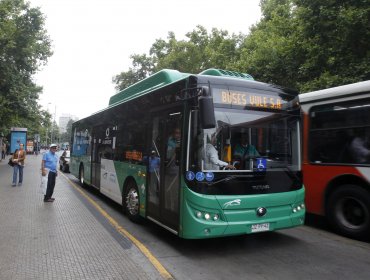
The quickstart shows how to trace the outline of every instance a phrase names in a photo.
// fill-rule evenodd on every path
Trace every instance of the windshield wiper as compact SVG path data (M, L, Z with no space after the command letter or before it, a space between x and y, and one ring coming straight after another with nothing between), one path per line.
M297 182L297 183L299 182L300 184L302 180L299 177L292 169L287 166L284 166L283 168L285 172L288 176L289 177L293 180L295 179Z
M237 176L228 176L230 177L226 177L218 181L212 182L208 182L207 185L210 186L223 182L227 182L233 180L237 178Z

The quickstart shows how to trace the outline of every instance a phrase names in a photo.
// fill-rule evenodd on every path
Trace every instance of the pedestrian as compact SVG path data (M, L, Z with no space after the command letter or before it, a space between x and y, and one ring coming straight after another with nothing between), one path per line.
M24 145L21 143L18 150L17 148L12 156L12 162L14 163L13 170L13 177L12 186L15 187L17 182L18 173L19 173L19 177L18 186L21 186L23 181L23 172L25 157Z
M2 147L2 159L6 159L5 158L7 147L7 145L5 141L3 139L3 143L1 149Z
M3 146L3 137L0 136L0 151L1 153L0 158L0 162L1 162L3 158L2 154Z
M44 202L54 202L55 198L52 197L53 194L56 181L57 173L57 168L58 158L56 154L57 146L56 144L51 144L50 147L49 152L48 152L43 155L42 162L41 166L42 176L44 176L48 175L46 194L44 196Z

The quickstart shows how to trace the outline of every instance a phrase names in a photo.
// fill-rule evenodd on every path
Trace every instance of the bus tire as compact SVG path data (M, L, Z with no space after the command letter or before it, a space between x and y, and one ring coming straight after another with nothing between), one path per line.
M356 185L347 184L340 187L331 194L328 200L327 209L327 215L329 223L336 232L348 237L361 240L370 240L370 192Z
M81 185L81 186L85 186L84 175L84 167L82 163L79 168L79 181Z
M123 205L125 214L127 215L130 220L136 223L140 222L141 218L139 213L140 207L140 200L138 188L136 184L133 180L130 180L126 185L123 200Z

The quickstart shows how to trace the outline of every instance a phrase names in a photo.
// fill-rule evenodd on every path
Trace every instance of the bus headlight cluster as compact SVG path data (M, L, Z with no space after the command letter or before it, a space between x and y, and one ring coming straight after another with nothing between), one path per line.
M216 213L210 213L206 212L196 211L195 214L197 218L202 219L209 221L211 220L216 221L218 221L220 218L218 214Z
M297 204L294 208L293 206L292 212L295 213L296 213L305 209L305 205L306 204L302 203L298 205Z

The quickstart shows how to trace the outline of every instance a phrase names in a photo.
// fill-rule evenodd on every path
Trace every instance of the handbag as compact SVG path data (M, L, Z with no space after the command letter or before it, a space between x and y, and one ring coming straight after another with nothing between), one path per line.
M8 165L12 167L15 165L13 161L12 162L12 158L9 158L9 160Z
M48 180L49 169L45 168L46 172L45 176L41 176L43 175L41 173L40 191L42 194L46 195L47 186Z

